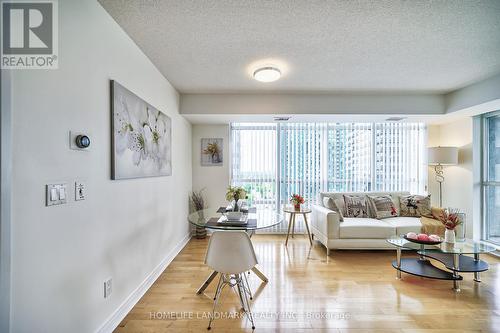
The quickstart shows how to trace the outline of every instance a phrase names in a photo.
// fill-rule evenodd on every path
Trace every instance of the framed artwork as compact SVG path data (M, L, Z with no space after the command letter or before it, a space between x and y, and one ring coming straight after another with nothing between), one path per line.
M170 176L172 172L171 149L171 119L166 115L140 98L136 95L115 81L110 80L112 125L111 137L112 145L112 179L121 179L163 176Z
M223 166L223 138L201 138L201 166Z

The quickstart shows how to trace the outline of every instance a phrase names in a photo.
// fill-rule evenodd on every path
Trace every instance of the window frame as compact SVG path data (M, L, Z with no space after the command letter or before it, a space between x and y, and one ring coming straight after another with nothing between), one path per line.
M480 146L481 152L481 203L481 227L480 225L481 240L491 243L498 246L500 242L493 242L489 237L488 208L488 204L487 191L489 187L500 187L500 181L489 181L489 149L490 145L489 138L489 124L488 122L491 118L500 116L500 110L481 115L481 142Z

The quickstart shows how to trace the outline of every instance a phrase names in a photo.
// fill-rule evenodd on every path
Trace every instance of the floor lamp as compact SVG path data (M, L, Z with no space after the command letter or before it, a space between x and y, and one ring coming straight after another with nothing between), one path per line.
M439 206L442 207L442 184L444 181L444 177L443 166L452 165L458 164L458 147L438 147L432 147L428 148L428 164L434 166L435 174L435 178L439 185Z

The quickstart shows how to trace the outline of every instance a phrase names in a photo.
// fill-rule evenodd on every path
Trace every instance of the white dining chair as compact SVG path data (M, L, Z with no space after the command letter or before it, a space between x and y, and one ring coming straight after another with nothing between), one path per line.
M209 267L220 274L219 280L215 294L212 314L209 320L209 324L207 329L211 330L211 325L215 315L215 311L222 291L225 286L229 286L234 289L236 287L237 292L242 307L252 324L252 329L255 329L254 321L249 304L247 286L245 284L245 273L253 268L258 263L252 243L247 233L240 231L218 231L211 235L206 255L205 262Z

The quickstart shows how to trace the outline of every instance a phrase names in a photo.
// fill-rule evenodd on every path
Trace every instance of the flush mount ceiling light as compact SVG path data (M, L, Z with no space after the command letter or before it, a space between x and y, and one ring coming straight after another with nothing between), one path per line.
M262 82L272 82L278 80L281 76L281 71L277 68L271 66L267 66L258 69L254 71L253 76L255 80Z

